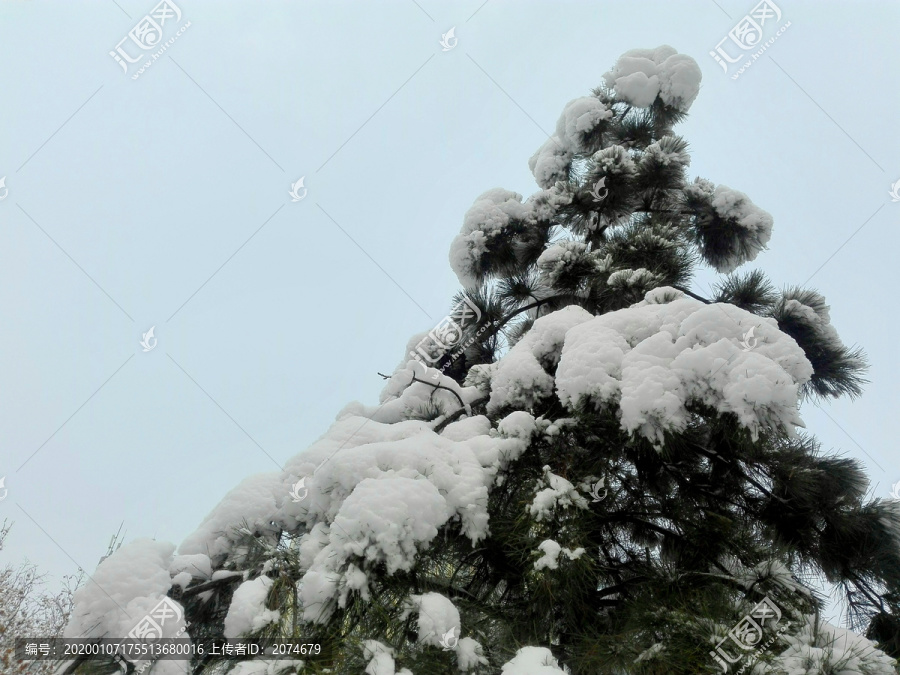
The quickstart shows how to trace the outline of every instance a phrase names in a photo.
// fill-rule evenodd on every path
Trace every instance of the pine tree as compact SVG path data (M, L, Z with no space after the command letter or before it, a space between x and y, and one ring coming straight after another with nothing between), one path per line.
M190 636L300 637L322 645L321 652L293 661L194 660L191 672L281 673L286 672L387 675L467 672L512 675L749 672L764 665L773 673L893 673L900 650L900 502L866 499L867 479L856 461L824 453L798 415L802 402L861 393L866 365L861 350L845 346L832 325L825 299L812 288L775 289L760 270L736 271L766 248L774 220L743 193L702 178L689 179L687 142L674 133L699 92L700 70L692 58L663 47L623 54L595 91L566 105L553 135L528 161L540 190L526 200L514 192L493 188L476 199L451 247L450 262L463 287L447 319L431 332L414 336L376 406L349 404L323 438L288 462L283 472L250 477L228 494L174 556L173 546L143 541L127 545L98 568L97 582L127 577L136 560L153 560L173 576L171 588L136 583L119 601L170 595L182 605ZM839 590L853 633L820 620L825 601L819 588ZM70 635L84 630L106 601L86 592L77 604ZM701 264L723 275L710 298L689 289ZM118 618L101 629L114 636L123 625Z

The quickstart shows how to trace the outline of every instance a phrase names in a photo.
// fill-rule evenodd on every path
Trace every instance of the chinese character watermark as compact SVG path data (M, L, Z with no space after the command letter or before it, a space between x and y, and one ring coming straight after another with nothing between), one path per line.
M166 22L178 23L182 15L180 8L171 0L162 0L135 25L116 45L109 53L122 68L124 73L128 74L130 64L135 64L145 59L147 51L157 49L144 64L140 66L131 79L136 79L158 59L191 24L190 20L180 27L168 41L162 41Z
M780 608L767 596L758 604L733 627L724 638L717 643L715 652L708 652L722 668L723 672L727 672L730 666L747 656L748 652L761 650L767 648L790 626L792 622L787 622L763 644L764 628L776 627L783 616ZM725 651L723 644L727 640L731 640L738 650L734 656ZM742 673L759 658L756 654L752 660L745 664L738 670L736 675ZM771 619L770 627L766 622Z
M780 27L769 40L763 42L764 27L767 21L780 22L782 14L780 8L771 0L762 0L745 15L709 53L722 68L724 73L728 74L730 65L744 60L747 50L756 50L744 64L732 75L732 79L736 79L758 59L791 24L790 20Z

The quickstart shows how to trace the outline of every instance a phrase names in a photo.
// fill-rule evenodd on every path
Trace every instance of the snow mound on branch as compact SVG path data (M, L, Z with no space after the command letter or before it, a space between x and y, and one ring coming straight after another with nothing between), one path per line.
M763 319L730 304L706 304L684 297L659 305L656 300L674 289L655 289L647 300L629 308L594 317L583 310L567 308L538 319L531 332L497 363L491 383L490 407L527 407L546 395L555 381L541 362L550 367L559 344L563 344L555 374L556 391L562 403L573 409L587 401L596 407L617 406L623 429L662 443L664 431L681 432L688 423L687 405L699 401L724 413L733 413L755 438L763 427L779 427L792 434L794 425L803 426L797 409L799 389L812 376L812 367L796 341L779 330L774 319ZM742 340L752 326L758 344L749 350L742 347Z
M565 671L559 668L558 663L548 648L528 646L518 650L514 658L503 665L501 669L502 675L565 675Z
M573 198L572 192L563 185L557 186L551 181L538 181L545 189L534 194L524 203L520 194L500 188L491 189L479 196L465 214L461 230L451 243L449 259L451 267L462 285L468 288L478 286L483 275L490 271L483 268L483 257L492 246L510 236L509 227L516 223L531 226L540 221L549 221L561 207L570 203ZM550 163L556 167L556 159ZM557 169L547 168L551 173ZM570 159L565 160L567 166Z
M197 578L207 580L211 578L212 574L212 567L211 562L208 556L204 554L194 554L190 555L179 555L175 556L169 570L172 577L185 572L189 573L192 578Z
M164 599L172 584L169 570L175 548L173 544L143 538L128 542L99 564L90 581L76 591L73 598L74 608L63 635L68 638L123 638ZM183 617L179 622L166 621L162 626L165 636L171 636L184 626Z
M464 441L469 440L477 436L488 435L492 427L489 418L483 415L468 417L449 424L441 433L442 436L453 441Z
M412 675L411 671L405 668L400 671L395 670L394 650L380 642L375 640L366 640L363 644L364 659L368 662L365 672L368 675Z
M418 544L428 544L438 533L438 527L447 521L451 514L448 503L431 481L404 477L383 477L379 479L367 478L360 482L344 501L333 523L331 540L334 547L341 551L365 558L373 563L385 562L388 575L401 569L410 570L415 560Z
M272 515L276 510L277 502L281 495L281 472L267 472L247 477L227 494L223 499L203 520L197 530L183 541L178 550L182 555L204 554L214 561L231 550L235 535L234 528L246 524L251 531L267 533L275 532L269 523Z
M534 154L529 160L529 166L539 186L546 189L552 186L558 181L567 181L573 156L585 149L583 143L584 137L613 116L613 111L609 110L600 100L594 97L582 97L571 101L565 107L557 123L555 132Z
M714 257L709 261L719 273L730 273L742 264L756 259L759 253L764 250L771 237L774 222L771 214L755 205L746 194L723 185L715 186L711 181L697 177L692 184L685 186L683 192L690 206L712 209L710 215L704 215L696 225L702 240L708 240L707 245L714 249Z
M793 675L801 675L821 673L831 673L875 675L896 675L896 661L883 652L871 641L842 628L823 622L817 633L814 628L814 617L809 617L805 626L795 635L784 635L784 639L790 646L780 654L774 665Z
M445 414L449 414L469 404L482 395L475 387L462 388L453 378L442 374L438 369L427 367L417 360L411 359L402 367L397 368L382 391L380 406L366 406L358 402L349 404L338 414L338 418L349 414L363 416L378 422L391 424L415 418L427 406L438 406Z
M547 539L537 547L544 555L534 562L534 570L540 570L545 568L554 569L558 569L558 558L561 553L571 560L579 558L586 550L582 547L572 550L566 548L562 548L556 541Z
M538 523L550 517L558 506L564 508L572 506L584 509L588 508L587 502L580 494L571 482L551 472L550 466L546 465L543 468L543 481L548 487L537 492L532 502L528 508L531 515Z
M530 208L522 203L522 195L500 188L494 188L480 195L465 214L461 233L451 242L450 257L450 265L463 285L469 287L477 285L481 257L487 251L488 243L495 238L502 235L512 221L528 221L532 213Z
M611 70L604 74L604 80L607 86L615 91L618 98L638 108L646 108L652 105L658 96L663 103L684 112L688 111L699 92L702 74L696 61L687 55L680 54L672 47L665 45L654 49L636 49L625 52L617 61Z
M342 606L351 590L364 591L366 570L382 561L390 573L413 566L419 549L429 545L441 527L458 518L460 531L475 543L488 535L487 494L499 470L526 450L530 440L516 436L503 437L500 433L471 435L459 441L434 433L428 423L413 420L389 424L350 415L340 418L320 440L287 463L282 490L287 495L298 476L306 476L307 496L299 502L285 498L281 510L271 518L289 529L307 529L300 539L300 564L305 571L300 594L306 621L326 620L335 605Z
M591 320L594 316L576 304L537 319L529 331L493 368L488 411L492 412L504 406L531 408L541 399L552 395L554 382L550 373L556 367L567 331L576 325Z
M479 666L488 664L488 659L484 656L483 647L479 642L470 637L466 637L459 640L455 651L457 656L458 667L461 672L466 672Z
M280 613L276 610L268 610L265 605L269 591L274 581L266 576L261 576L255 579L244 582L238 586L234 593L226 616L224 620L224 636L230 639L237 638L245 634L258 631L266 625L280 620Z
M420 595L413 595L409 598L411 607L418 611L418 643L439 647L457 648L461 629L461 624L459 612L452 602L446 597L438 593L431 592Z

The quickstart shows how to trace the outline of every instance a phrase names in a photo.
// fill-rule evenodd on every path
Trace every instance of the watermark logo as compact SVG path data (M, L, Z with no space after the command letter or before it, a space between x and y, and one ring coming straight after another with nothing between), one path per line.
M410 356L425 365L436 363L448 352L458 347L463 338L466 327L477 324L481 318L481 311L470 299L466 298L456 305L448 316L444 317L433 330L428 333L416 346L415 351L408 352ZM471 343L467 343L464 348Z
M740 343L744 352L749 352L757 346L758 342L757 338L754 335L755 326L751 326L747 332L743 334Z
M165 597L128 632L127 637L137 640L152 640L162 638L164 634L164 627L167 621L176 624L183 619L183 610L174 600ZM151 660L144 663L134 672L138 675L150 667L155 660ZM186 626L182 626L172 637L179 638L186 632Z
M900 500L900 481L892 485L891 496L893 499ZM0 482L0 486L2 486L2 482Z
M773 37L763 44L764 27L768 21L775 22L780 21L782 14L780 8L771 0L762 0L745 15L709 53L727 75L729 70L729 64L734 64L743 60L747 51L761 47L731 78L735 79L747 69L790 25L790 21L780 27ZM728 46L727 50L723 44Z
M458 44L458 40L455 36L455 25L447 33L443 34L441 40L439 41L442 47L442 51L446 52L452 50Z
M0 501L4 500L8 494L8 490L5 486L5 476L0 477Z
M155 348L158 342L154 335L155 326L152 326L147 332L142 334L142 339L140 342L144 352L148 352Z
M440 643L444 651L450 651L456 649L458 642L458 637L456 634L457 629L455 626L441 636Z
M749 651L766 648L774 642L777 636L784 632L792 624L788 622L778 630L776 635L769 638L765 643L761 643L768 620L772 620L769 627L778 625L782 615L780 608L767 596L734 626L722 640L717 643L715 652L708 652L722 668L723 672L727 672L730 664L735 664L746 656ZM739 650L734 657L721 646L729 639L736 645ZM738 672L742 673L752 662L743 666Z
M0 202L8 196L8 189L5 185L6 176L3 176L0 180Z
M891 189L889 193L892 198L891 202L900 202L900 179L891 185ZM0 186L2 186L2 181L0 181Z
M135 25L117 44L108 54L121 66L123 73L128 74L129 64L135 64L145 59L147 51L159 48L157 52L150 55L152 58L144 63L131 78L136 79L159 58L190 25L187 21L169 40L163 41L164 28L167 22L175 23L181 20L182 13L179 7L171 0L162 0Z
M182 609L176 602L166 596L128 632L127 637L138 639L157 639L164 636L164 627L167 621L172 620L172 623L178 623L183 617Z
M305 485L306 477L302 477L293 485L290 494L293 502L298 503L304 500L308 494L308 489Z
M594 201L598 203L603 201L608 195L608 190L605 186L605 176L599 180L593 187L591 194L593 197ZM602 194L600 191L602 188Z
M291 185L291 189L288 194L292 197L292 202L297 202L305 198L307 194L307 190L304 185L305 175ZM302 193L299 192L302 188Z
M608 493L608 489L605 488L605 479L601 479L595 482L592 486L590 494L592 495L592 502L601 502L607 497ZM600 492L602 488L602 496Z

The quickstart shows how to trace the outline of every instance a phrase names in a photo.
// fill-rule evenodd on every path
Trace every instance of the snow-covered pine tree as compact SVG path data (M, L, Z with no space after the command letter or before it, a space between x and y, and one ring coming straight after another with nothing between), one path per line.
M800 431L799 405L809 399L860 394L865 363L860 352L841 343L821 294L803 287L776 291L760 271L734 272L765 248L773 219L740 191L687 175L687 143L673 132L699 92L700 70L691 58L666 47L624 53L592 94L567 103L553 135L529 160L540 190L526 200L510 190L492 189L476 199L451 247L450 262L464 287L450 321L411 340L376 405L349 404L322 438L287 462L284 471L250 477L231 491L181 547L144 540L129 543L104 562L78 597L68 635L124 636L138 616L169 594L186 614L166 634L186 628L189 636L292 636L323 644L322 653L295 661L194 660L190 671L277 675L283 672L386 675L430 675L459 672L511 675L738 672L894 674L900 639L900 502L865 499L867 480L855 461L822 453L814 438ZM838 589L845 599L851 631L822 621L823 589ZM693 276L703 263L725 276L709 298L689 290ZM151 673L171 672L177 662L159 661Z

